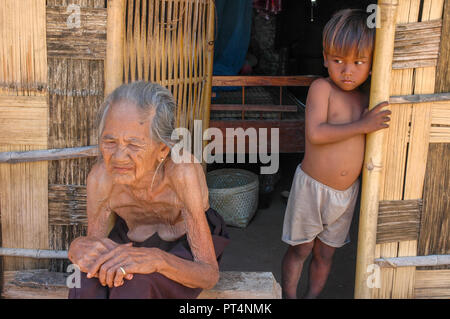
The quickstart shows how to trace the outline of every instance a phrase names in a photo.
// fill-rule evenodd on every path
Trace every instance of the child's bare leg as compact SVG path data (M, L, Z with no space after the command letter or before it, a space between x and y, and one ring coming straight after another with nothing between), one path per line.
M297 299L297 288L299 280L301 275L304 262L310 254L312 250L314 244L314 240L310 242L289 247L283 259L282 264L282 284L283 298L290 299Z
M331 268L333 256L336 248L327 245L321 241L317 237L314 242L313 253L312 260L310 266L309 286L308 291L304 298L309 299L317 298L324 286L326 282Z

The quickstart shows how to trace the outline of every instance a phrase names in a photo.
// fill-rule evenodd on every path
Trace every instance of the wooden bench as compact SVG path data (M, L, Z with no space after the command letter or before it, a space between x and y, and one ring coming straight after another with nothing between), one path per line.
M219 281L213 289L203 291L198 298L201 299L281 299L281 289L271 272L245 272L229 271L227 272L221 272ZM1 297L7 299L67 299L68 293L68 288L66 284L68 273L50 272L46 270L24 270L22 271L8 271L4 272L4 287Z

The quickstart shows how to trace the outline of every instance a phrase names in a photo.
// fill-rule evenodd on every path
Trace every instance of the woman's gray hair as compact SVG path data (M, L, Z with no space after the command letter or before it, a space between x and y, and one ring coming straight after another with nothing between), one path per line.
M122 101L126 101L133 102L145 119L153 109L155 112L150 128L150 135L153 140L164 143L171 148L174 144L171 137L175 124L176 103L173 96L169 90L158 84L143 81L139 81L128 84L124 84L114 90L105 100L99 113L98 124L98 142L100 145L102 132L103 133L106 117L112 104Z

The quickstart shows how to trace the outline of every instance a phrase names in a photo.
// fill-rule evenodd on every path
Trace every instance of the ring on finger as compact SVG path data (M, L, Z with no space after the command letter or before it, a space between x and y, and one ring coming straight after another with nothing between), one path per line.
M123 275L126 275L126 273L123 267L119 267L120 270L122 271Z

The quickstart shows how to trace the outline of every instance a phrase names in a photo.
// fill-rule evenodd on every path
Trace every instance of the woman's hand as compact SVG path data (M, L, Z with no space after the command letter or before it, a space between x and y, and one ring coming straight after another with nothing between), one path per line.
M115 248L118 244L108 238L104 238L100 239L92 236L84 236L75 239L71 244L69 249L68 256L71 261L75 264L79 266L81 271L86 272L99 257Z
M107 285L111 288L120 286L124 283L123 279L131 279L133 273L149 274L157 271L161 261L160 254L159 255L160 250L155 248L133 247L129 244L125 244L123 245L119 245L115 248L99 257L93 265L89 269L88 274L88 278L92 277L94 274L98 273L98 279L103 286Z
M74 264L78 265L81 271L87 273L94 263L102 256L115 249L120 245L107 238L101 238L101 239L91 236L86 237L80 237L74 240L71 244L69 250L69 258ZM131 273L124 278L130 280L132 277ZM98 273L94 273L91 277L90 275L89 278L94 277L98 277Z

